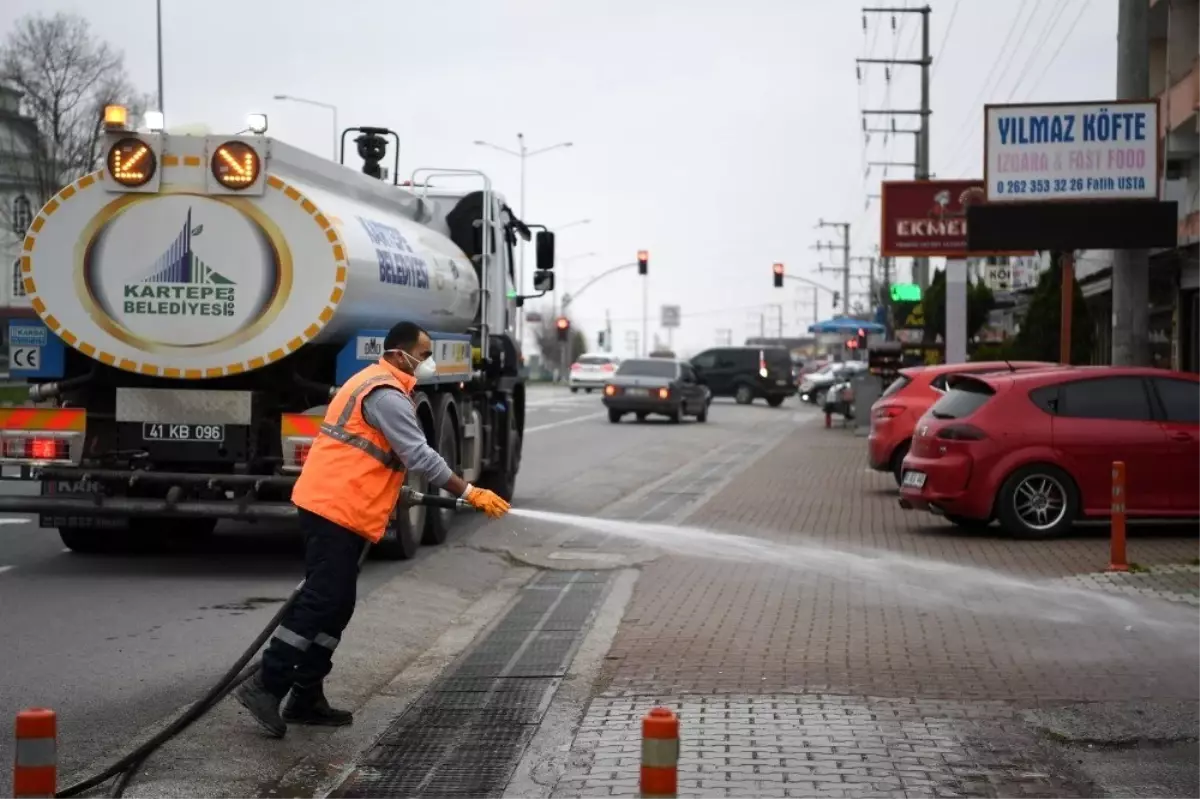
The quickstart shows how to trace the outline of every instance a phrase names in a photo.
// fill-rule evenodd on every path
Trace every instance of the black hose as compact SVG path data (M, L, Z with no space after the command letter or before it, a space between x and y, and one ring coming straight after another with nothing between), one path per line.
M121 797L145 760L159 748L204 715L231 691L258 671L260 665L246 666L276 629L285 614L294 603L304 585L302 579L268 624L214 687L167 727L95 776L88 778L57 792L55 797L68 797L75 796L96 786L115 776L120 775L113 792L112 797ZM372 544L366 541L358 562L360 570Z

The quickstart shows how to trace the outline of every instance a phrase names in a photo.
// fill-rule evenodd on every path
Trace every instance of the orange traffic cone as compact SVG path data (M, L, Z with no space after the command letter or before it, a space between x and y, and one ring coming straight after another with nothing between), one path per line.
M56 716L53 710L38 708L22 710L17 714L15 728L15 753L13 775L13 796L19 799L30 797L54 797L56 793Z
M641 797L677 797L677 777L679 753L679 724L677 716L668 708L659 706L650 710L642 721L642 760L639 785Z

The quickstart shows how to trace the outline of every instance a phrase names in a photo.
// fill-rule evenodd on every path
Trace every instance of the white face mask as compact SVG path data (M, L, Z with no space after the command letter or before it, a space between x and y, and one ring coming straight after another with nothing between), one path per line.
M408 352L401 350L391 350L394 352L398 352L402 354L410 364L414 364L414 370L413 375L418 381L430 379L436 376L437 372L437 366L432 356L422 361L417 361L417 359Z

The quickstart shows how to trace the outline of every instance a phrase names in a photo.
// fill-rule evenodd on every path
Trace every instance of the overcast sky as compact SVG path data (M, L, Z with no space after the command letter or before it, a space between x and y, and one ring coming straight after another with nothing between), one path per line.
M513 149L522 131L531 150L569 140L575 145L528 159L527 220L553 226L591 219L559 234L560 285L577 288L598 272L633 259L638 248L651 251L649 294L653 332L661 303L681 305L683 319L673 341L679 351L698 352L730 329L735 342L758 333L763 312L769 334L777 329L775 303L782 304L784 333L797 336L812 321L811 289L772 288L771 263L840 289L840 275L816 270L839 256L811 249L835 231L814 229L819 219L851 222L854 255L870 256L878 240L878 204L864 205L884 174L877 166L864 178L866 161L912 161L912 136L873 136L865 148L859 109L919 106L919 67L894 66L890 84L880 66L867 67L857 81L854 57L920 57L920 14L902 14L869 16L865 33L859 4L850 0L605 0L594 2L555 0L357 0L336 4L311 0L162 0L167 125L198 122L217 130L239 131L246 112L268 112L272 135L326 157L332 150L329 112L271 99L280 92L336 104L341 125L389 126L402 136L401 172L428 165L483 168L516 207L519 160L472 144L481 138ZM1117 0L932 0L932 168L937 177L978 177L982 170L982 105L986 102L1101 100L1114 96ZM6 0L0 7L0 25L6 30L22 14L68 10L86 15L98 35L124 51L130 76L146 92L156 88L154 0ZM641 285L630 270L593 285L572 305L572 315L592 340L610 312L618 350L641 324ZM889 179L910 177L911 168L891 168ZM833 314L826 294L818 311L823 319ZM916 124L916 117L897 117L899 127ZM918 7L918 0L898 0L890 5Z

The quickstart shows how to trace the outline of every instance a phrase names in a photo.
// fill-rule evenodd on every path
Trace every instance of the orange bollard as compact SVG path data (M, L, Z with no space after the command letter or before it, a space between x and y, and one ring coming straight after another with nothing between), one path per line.
M679 724L677 716L668 708L659 706L650 710L642 719L642 760L639 783L640 797L677 797L677 774L679 754Z
M27 797L54 797L57 789L56 756L56 716L53 710L38 708L21 710L17 715L15 727L15 753L13 775L13 797L20 799Z
M1107 571L1124 572L1129 571L1126 549L1126 472L1124 462L1117 461L1112 463L1112 488L1110 562Z

